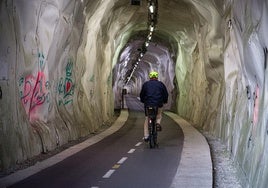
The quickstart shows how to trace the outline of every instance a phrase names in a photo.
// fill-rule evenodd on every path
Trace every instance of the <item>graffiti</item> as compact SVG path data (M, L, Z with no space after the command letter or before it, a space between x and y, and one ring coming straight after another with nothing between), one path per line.
M38 106L44 104L45 102L49 103L49 92L47 92L49 89L50 85L48 81L45 81L45 76L43 72L38 72L37 77L36 79L34 76L30 75L24 78L23 77L20 79L19 86L22 86L23 90L21 91L20 92L20 97L24 106L25 109L28 113L29 114Z
M66 66L65 72L65 78L61 77L58 86L59 98L60 98L58 102L59 105L65 105L69 104L73 102L74 86L73 80L72 79L72 75L73 63L71 59L69 59Z
M45 57L44 54L39 52L38 55L38 64L40 69L43 70L44 68L45 61Z
M258 121L258 115L259 109L258 111L259 107L259 86L257 85L255 89L254 96L254 104L253 119L253 124L256 125Z
M49 88L50 90L50 85L49 81L46 81L46 77L44 72L39 69L43 70L45 65L45 58L43 54L44 53L38 53L38 66L39 70L35 76L31 74L24 77L21 77L19 81L19 88L20 88L19 92L20 98L26 112L29 116L30 119L32 119L32 115L33 115L38 112L36 111L37 107L42 105L46 103L49 107L50 105L50 95ZM43 111L44 113L44 109L40 109Z

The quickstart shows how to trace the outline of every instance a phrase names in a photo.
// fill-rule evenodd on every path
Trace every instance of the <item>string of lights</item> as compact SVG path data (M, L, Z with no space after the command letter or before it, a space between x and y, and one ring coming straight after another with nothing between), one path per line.
M151 42L153 34L153 33L155 30L157 24L158 12L158 0L149 0L147 1L148 13L148 33L144 43L143 44L141 48L141 50L137 58L136 62L130 70L130 74L127 76L125 84L126 85L128 84L137 68L142 59L142 58L146 52L150 42Z

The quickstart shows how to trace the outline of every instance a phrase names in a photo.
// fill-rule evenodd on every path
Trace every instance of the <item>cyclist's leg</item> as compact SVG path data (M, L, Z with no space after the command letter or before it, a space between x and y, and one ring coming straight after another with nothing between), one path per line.
M157 129L160 131L162 130L161 124L162 116L163 107L159 107L158 110L156 120Z
M144 127L144 138L148 138L149 137L148 124L148 116L145 116Z
M160 107L159 106L157 115L156 119L156 123L161 124L162 117L162 113L163 109L164 108Z
M144 138L142 138L146 141L148 141L149 136L148 123L148 113L147 115L148 111L147 113L147 108L148 107L144 106L145 117L144 126Z

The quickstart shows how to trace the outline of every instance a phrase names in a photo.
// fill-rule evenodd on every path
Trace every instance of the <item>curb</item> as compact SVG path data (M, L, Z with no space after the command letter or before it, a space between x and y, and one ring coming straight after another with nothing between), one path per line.
M170 188L182 187L193 188L212 188L213 182L212 163L209 145L208 144L204 136L193 127L192 125L182 118L175 114L170 112L163 112L167 115L173 119L182 128L184 135L184 140L181 158L181 160L174 178Z

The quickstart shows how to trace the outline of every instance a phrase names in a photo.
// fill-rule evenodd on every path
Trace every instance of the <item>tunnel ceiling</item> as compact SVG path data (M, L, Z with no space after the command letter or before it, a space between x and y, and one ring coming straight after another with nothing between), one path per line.
M164 1L158 1L158 19L155 32L154 32L152 40L153 45L150 45L149 53L142 58L143 62L149 62L153 63L154 59L159 59L159 57L156 57L160 50L159 46L165 46L171 54L172 57L177 57L178 43L186 43L192 40L196 40L196 33L195 29L200 27L205 22L211 21L205 19L213 19L213 13L218 14L215 12L224 6L220 1L212 1L208 0L201 3L195 2L197 1L187 0L183 1L179 0L166 0ZM146 1L142 1L142 3L140 6L136 6L132 5L132 8L137 8L138 10L131 19L128 24L133 26L127 30L127 33L130 33L128 41L126 45L122 47L121 52L128 46L128 51L130 47L131 54L129 54L124 58L130 58L128 64L125 68L128 69L121 71L126 74L122 77L127 77L131 71L133 64L138 57L142 44L146 40L147 14L147 8ZM119 1L115 4L114 9L119 9L124 6L130 6ZM137 71L145 70L143 66L147 65L143 63ZM174 63L177 60L173 58ZM134 79L137 78L135 74ZM126 59L123 60L126 62ZM139 73L136 74L140 75Z
M147 78L149 68L151 63L153 68L160 66L161 61L165 62L165 56L170 56L174 64L177 54L177 47L173 38L169 40L168 35L165 39L165 36L160 34L160 33L155 32L151 42L147 49L147 51L143 57L141 58L142 60L134 74L131 80L133 83L137 78L141 78L144 82ZM121 80L125 79L127 75L129 75L132 68L135 64L138 57L139 59L139 54L142 50L142 46L145 41L146 37L146 31L142 31L134 34L122 50L119 60L119 64L120 63L124 62L125 71L124 69L118 76L122 77Z

